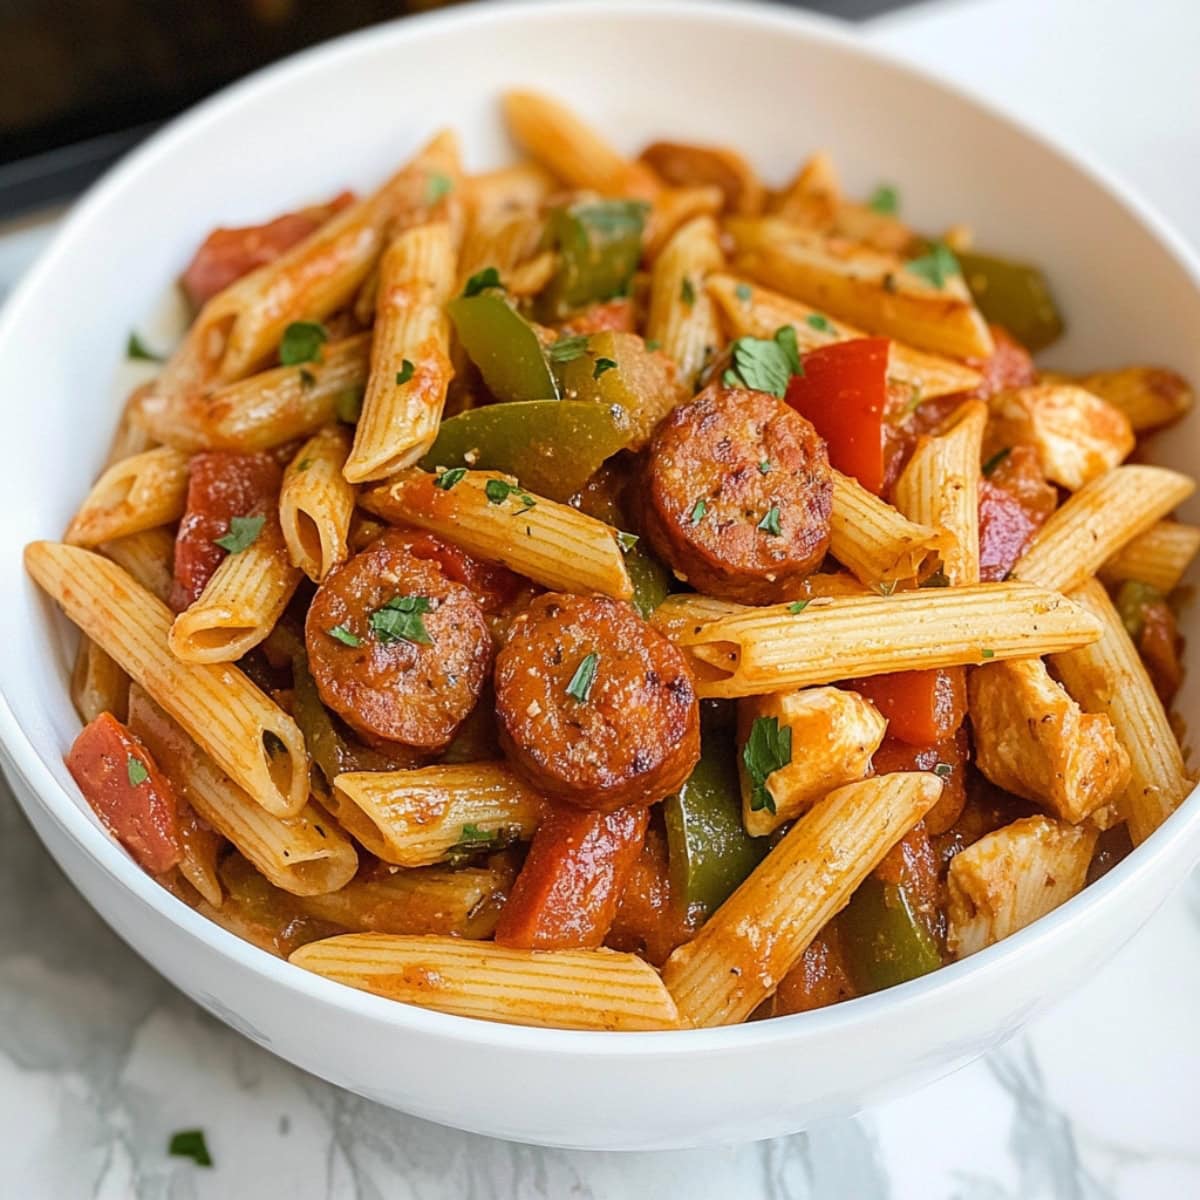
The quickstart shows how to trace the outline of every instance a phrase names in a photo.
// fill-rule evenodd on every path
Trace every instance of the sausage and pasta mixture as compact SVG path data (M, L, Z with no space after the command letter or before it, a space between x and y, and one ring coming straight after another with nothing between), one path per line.
M1182 676L1175 606L1200 530L1171 516L1195 486L1181 473L1137 463L1139 438L1182 417L1193 393L1172 370L1142 365L1065 376L1033 364L1062 322L1039 269L974 248L971 231L910 228L893 185L852 200L821 152L776 190L734 149L659 141L628 159L559 102L517 91L503 99L519 161L489 173L466 173L454 133L441 132L371 195L346 194L252 227L212 231L181 276L194 321L157 373L128 397L109 462L60 542L30 545L27 569L82 632L71 692L84 724L65 762L97 817L143 869L212 921L305 969L383 996L460 1015L535 1025L624 1031L702 1027L799 1012L892 986L984 949L1066 901L1154 831L1185 798L1191 783L1168 713ZM129 356L153 356L134 334Z

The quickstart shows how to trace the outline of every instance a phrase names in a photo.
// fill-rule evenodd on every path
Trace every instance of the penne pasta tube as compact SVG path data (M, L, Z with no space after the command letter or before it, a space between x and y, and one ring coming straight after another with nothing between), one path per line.
M154 448L155 441L148 431L137 423L136 416L146 396L153 392L153 383L147 383L134 390L126 401L105 462L105 470L121 461Z
M327 426L302 446L284 473L280 497L279 518L290 562L318 584L334 568L349 557L348 535L355 504L355 488L345 480L342 471L351 443L350 435L342 426Z
M1072 825L1038 816L1024 818L988 834L954 856L948 869L947 948L957 959L971 955L1025 927L1056 908L1082 890L1097 838L1097 829L1088 825Z
M1193 493L1196 482L1180 473L1160 467L1131 465L1118 467L1098 477L1075 493L1049 517L1011 573L1011 578L1069 592L1098 571L1104 562L1132 539L1147 530Z
M828 236L773 218L729 218L725 224L735 243L734 268L759 282L876 333L891 336L924 350L956 357L988 358L994 350L993 339L960 274L945 267L936 268L940 286L933 282L933 269L920 272L898 255L885 253L841 238Z
M176 617L170 629L168 647L177 658L186 663L212 663L235 662L269 635L297 588L302 572L291 564L280 526L278 509L271 508L258 535L247 548L226 555L196 601Z
M88 724L104 712L108 712L123 722L128 708L129 678L115 660L88 637L80 636L71 678L70 691L73 704L83 723Z
M690 941L673 952L663 969L663 979L685 1021L702 1028L742 1022L772 993L822 927L848 902L855 889L940 797L943 782L933 773L887 774L847 785L829 793L806 813Z
M397 771L344 773L335 779L332 797L328 802L343 827L377 857L402 867L424 867L444 861L454 853L529 839L541 818L542 799L501 762L477 762Z
M68 527L64 539L69 545L90 546L178 520L184 510L187 486L188 456L180 451L165 446L143 452L119 462L102 473Z
M440 534L477 557L500 564L551 589L572 592L598 592L620 599L630 599L634 591L613 528L572 508L526 492L509 477L493 472L469 471L445 490L434 475L413 469L360 496L361 506L390 522L417 526Z
M485 221L498 215L523 210L537 210L558 187L558 182L552 173L538 163L531 161L523 161L507 167L468 176L463 180L463 198L472 222Z
M459 294L470 278L487 267L495 267L507 289L513 269L537 255L546 222L536 209L516 209L481 215L472 220L465 235L458 262L455 292Z
M290 963L341 983L391 999L465 1017L543 1027L592 1030L652 1030L676 1028L679 1023L676 1007L654 968L634 955L605 949L540 951L510 949L486 942L436 936L412 937L365 933L344 935L310 943L291 953Z
M436 436L452 371L449 355L449 322L444 310L454 285L455 255L449 224L440 222L410 228L396 237L382 258L368 383L352 449L343 470L346 479L355 483L387 476L416 462L431 446Z
M71 621L111 656L133 680L140 684L255 801L275 816L292 816L303 808L308 796L308 759L304 740L294 721L236 668L226 664L182 663L167 648L173 613L114 563L87 550L49 542L33 542L25 548L25 566L32 578L60 605Z
M717 306L721 319L734 337L749 336L769 339L780 327L791 326L796 332L798 346L802 353L833 343L867 337L863 331L792 298L729 274L714 274L708 278L707 289ZM972 391L981 385L982 378L978 371L952 359L918 350L894 340L889 353L889 379L905 385L923 399Z
M1005 583L941 589L918 589L895 594L813 599L797 614L787 605L765 607L689 629L674 639L688 657L711 668L698 682L698 695L710 698L748 696L878 674L1039 656L1088 644L1100 635L1098 619L1056 592L1032 585Z
M173 566L175 539L166 528L160 527L132 534L101 544L97 549L132 576L134 580L166 604L173 582Z
M1167 594L1178 586L1192 561L1200 550L1200 527L1164 519L1127 542L1101 565L1097 574L1105 583L1115 584L1127 580L1140 580Z
M130 697L130 725L198 815L237 848L273 885L296 896L309 896L333 892L349 884L358 869L358 857L350 841L319 807L309 801L293 817L272 816L239 787L143 689L135 685Z
M1102 630L1099 640L1081 648L1052 655L1049 663L1071 697L1087 712L1107 714L1130 760L1130 780L1117 800L1135 846L1141 843L1178 807L1191 789L1181 752L1161 702L1139 656L1102 584L1090 579L1070 594L1073 601L1097 620Z
M372 335L366 332L325 345L321 362L271 368L240 381L183 399L154 394L143 399L136 418L157 440L184 450L217 449L250 452L268 449L313 433L343 413L358 412L367 377Z
M944 531L909 519L895 508L866 490L857 481L833 470L830 553L867 586L922 579L935 571L938 562L951 543Z
M1176 372L1168 369L1145 366L1133 366L1114 370L1094 372L1078 377L1075 382L1119 410L1126 416L1135 432L1149 431L1174 422L1190 411L1194 401L1194 393L1185 379Z
M697 217L677 230L656 260L652 269L650 301L646 329L647 339L657 341L662 351L676 362L679 380L691 385L709 355L722 343L712 300L704 287L707 276L722 265L717 226L712 217Z
M798 225L825 230L832 227L838 207L842 201L840 182L829 151L818 150L809 157L789 184L775 196L771 208L772 215L781 220Z
M943 570L951 586L979 583L980 573L979 532L979 502L980 454L989 411L984 403L974 399L963 404L937 436L922 436L892 493L898 510L911 520L949 534L941 552Z
M716 186L664 187L657 192L646 218L643 240L644 257L648 263L654 263L675 232L694 219L705 216L714 217L719 213L723 202L722 191Z

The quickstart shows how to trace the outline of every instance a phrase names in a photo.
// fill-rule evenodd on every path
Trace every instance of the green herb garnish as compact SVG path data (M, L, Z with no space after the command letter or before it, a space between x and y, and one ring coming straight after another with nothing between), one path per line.
M951 776L953 772L953 766L947 763L939 762L934 766L934 773L941 778L945 779Z
M639 536L635 534L623 531L618 531L616 535L617 541L621 549L625 552L633 550L640 540Z
M412 379L415 371L414 365L408 358L402 359L402 367L395 377L395 381L397 385L404 385Z
M489 479L485 485L485 494L489 502L496 505L503 504L511 495L515 495L521 500L523 507L517 511L517 516L535 506L536 499L523 490L520 486L500 479Z
M736 339L732 346L733 367L725 372L723 382L730 386L738 386L767 392L781 399L785 397L791 376L803 374L795 331L790 325L777 330L772 339L761 339L747 336Z
M203 1129L181 1130L173 1134L169 1141L168 1152L171 1156L191 1158L197 1166L210 1167L214 1164L209 1152Z
M148 348L135 330L129 334L126 350L126 359L148 361L161 363L165 360L165 356L155 353Z
M279 348L279 358L282 365L289 366L321 361L321 348L328 339L328 332L324 325L318 322L299 321L290 323L285 329Z
M352 648L358 648L361 644L361 638L355 635L347 628L345 624L339 624L327 630L328 635L343 644Z
M775 801L766 787L766 781L772 773L790 764L792 757L792 730L787 725L781 728L776 717L761 717L755 719L743 750L742 759L752 784L750 803L751 811L767 810L774 814L776 810Z
M699 523L706 515L708 511L706 501L702 498L697 500L689 515L690 523L694 525Z
M495 836L489 831L482 830L475 824L464 824L461 831L459 843L484 842L491 842Z
M867 201L868 207L877 214L892 216L898 212L899 204L898 190L892 185L881 184L875 190Z
M593 372L593 379L599 379L606 371L614 369L618 366L617 362L610 358L604 357L600 357L596 360Z
M302 459L297 465L295 469L299 472L307 471L312 465L313 459L309 458Z
M811 313L806 316L805 321L807 325L817 331L831 334L836 333L836 327L823 315L819 313Z
M933 244L928 253L905 264L905 270L925 280L936 288L943 288L948 278L961 274L960 265L951 250L942 241Z
M149 772L140 759L133 755L127 755L127 775L130 785L135 787L139 786L149 778Z
M566 693L580 703L587 703L595 679L599 660L599 655L593 652L587 654L580 662L566 688Z
M1001 448L997 451L986 460L982 465L981 472L985 477L991 475L1001 463L1011 455L1012 451L1012 446Z
M759 473L765 476L770 473L772 469L772 465L769 460L763 460L759 462L758 467Z
M352 425L357 423L361 415L364 393L362 388L348 388L337 396L334 406L336 418L343 423Z
M434 479L434 486L445 491L449 491L463 479L467 473L467 467L457 467L444 470Z
M230 519L228 532L220 538L214 539L215 544L232 554L241 553L254 543L260 534L265 524L265 516L235 516Z
M981 651L981 658L986 659L992 659L995 655L995 650L988 648L983 648Z
M788 606L788 612L794 615L803 612L810 600L804 599L791 602Z
M778 506L772 505L757 524L756 528L775 536L781 536L780 511Z
M586 354L588 340L587 335L571 335L560 338L548 348L546 354L550 362L561 364L568 363Z
M690 278L685 275L681 282L680 297L683 303L690 307L694 305L696 299L695 288Z
M371 629L381 643L388 644L401 640L422 644L433 644L423 622L422 615L433 610L430 600L423 596L413 595L409 596L395 596L383 606L370 614L369 623Z
M429 205L433 205L454 190L454 180L446 174L438 172L430 175L427 184L427 201Z
M475 296L488 289L502 287L502 280L496 267L488 267L469 277L461 296L468 298Z
M742 303L749 303L752 298L752 290L749 285L740 282L735 288L735 295Z

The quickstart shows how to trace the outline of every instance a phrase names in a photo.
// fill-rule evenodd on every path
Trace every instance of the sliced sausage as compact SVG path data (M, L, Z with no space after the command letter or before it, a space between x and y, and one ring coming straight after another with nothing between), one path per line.
M713 596L746 603L770 603L780 598L781 588L818 568L829 547L832 477L825 445L811 424L782 401L767 393L713 385L674 411L659 425L646 459L645 531L655 551L697 590Z
M482 609L466 586L448 579L437 563L413 555L404 532L388 531L350 561L332 571L318 589L307 615L306 638L309 666L322 701L364 735L429 750L441 749L475 706L492 665L493 643Z
M675 791L689 775L699 755L699 708L690 672L679 651L626 604L606 597L545 593L516 618L496 661L495 682L497 716L501 743L517 771L542 792L587 808L609 811L628 804L650 804Z

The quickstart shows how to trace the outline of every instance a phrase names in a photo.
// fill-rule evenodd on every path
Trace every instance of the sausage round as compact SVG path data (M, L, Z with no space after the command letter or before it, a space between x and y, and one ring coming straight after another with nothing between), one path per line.
M330 572L314 596L306 621L306 641L310 669L323 702L364 735L429 750L442 749L477 702L493 661L494 644L481 607L466 586L448 579L436 562L414 556L404 533L388 531L346 563ZM429 606L414 619L386 606L406 597Z
M629 605L606 597L548 593L539 596L515 621L496 660L495 691L500 742L516 770L542 793L592 809L609 811L628 804L650 804L677 790L689 775L699 756L699 709L691 674L678 648L642 620Z
M676 409L660 424L647 454L644 527L654 550L697 590L716 597L746 603L770 603L778 599L782 585L809 574L819 566L829 547L832 477L825 444L811 424L782 401L764 392L713 385Z

